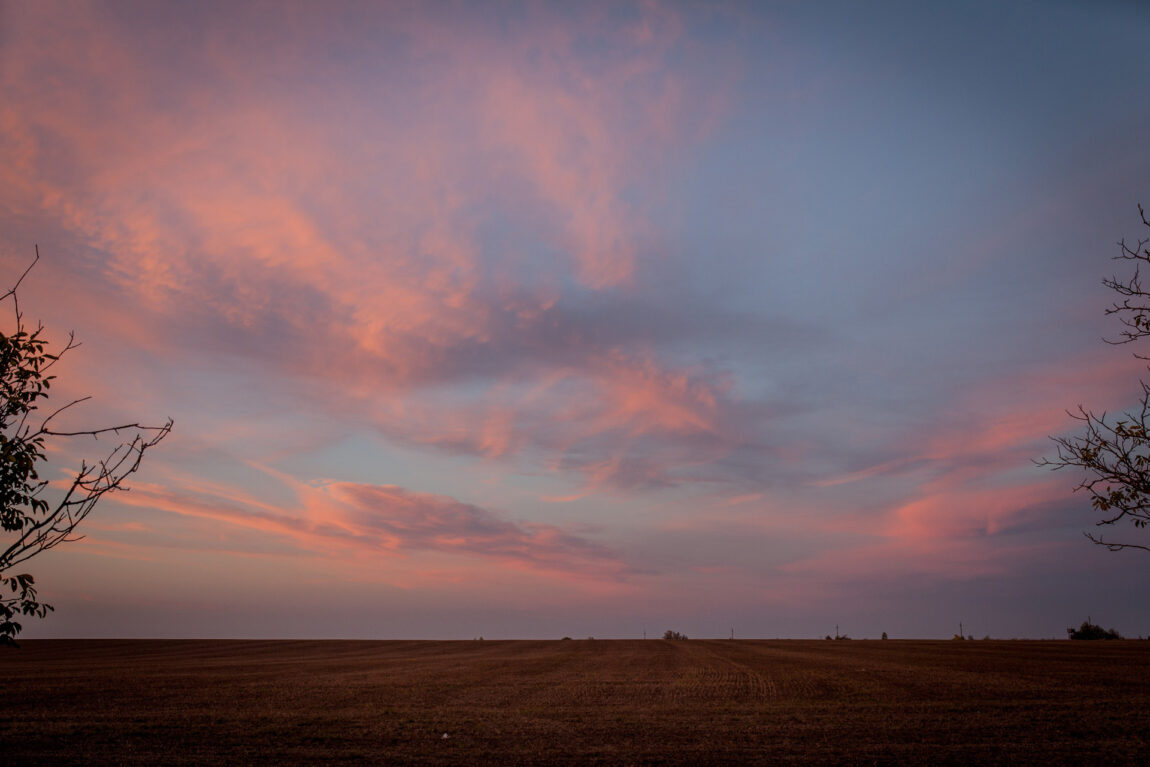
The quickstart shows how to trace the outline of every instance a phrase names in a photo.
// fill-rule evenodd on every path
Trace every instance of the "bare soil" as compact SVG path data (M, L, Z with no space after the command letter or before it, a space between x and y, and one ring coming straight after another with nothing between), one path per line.
M0 650L0 762L6 765L303 764L547 765L558 764L1150 764L1150 642L915 641L597 640L545 641L291 641L27 640L19 650Z

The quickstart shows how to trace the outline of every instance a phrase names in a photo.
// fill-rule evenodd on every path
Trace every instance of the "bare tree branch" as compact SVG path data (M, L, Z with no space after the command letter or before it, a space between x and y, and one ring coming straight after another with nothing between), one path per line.
M38 245L34 245L35 255L34 259L15 282L13 286L0 297L0 302L10 297L15 298L19 287L27 276L39 261Z
M1100 536L1096 536L1089 533L1083 534L1094 543L1105 547L1111 551L1119 551L1125 549L1138 549L1146 551L1150 551L1150 546L1127 543L1116 543L1103 540Z

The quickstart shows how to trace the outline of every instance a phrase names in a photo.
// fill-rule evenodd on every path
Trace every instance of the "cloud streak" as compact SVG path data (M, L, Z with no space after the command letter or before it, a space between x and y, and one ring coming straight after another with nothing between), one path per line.
M269 549L291 555L338 556L349 554L365 559L403 557L425 551L475 557L496 567L577 580L621 580L634 572L608 547L550 524L513 522L492 511L442 495L415 492L396 486L333 481L310 486L275 473L299 498L294 506L271 505L242 489L218 484L212 487L181 488L172 483L164 485L136 483L131 493L119 497L122 503L222 524L225 530L259 533L258 554ZM236 544L243 550L241 535Z

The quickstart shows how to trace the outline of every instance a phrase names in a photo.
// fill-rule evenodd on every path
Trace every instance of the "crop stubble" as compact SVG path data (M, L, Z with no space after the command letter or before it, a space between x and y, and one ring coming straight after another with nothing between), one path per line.
M432 642L396 641L39 640L0 654L0 758L7 764L413 764L913 763L950 764L1148 763L1144 718L1150 698L1150 642L905 641L609 640Z

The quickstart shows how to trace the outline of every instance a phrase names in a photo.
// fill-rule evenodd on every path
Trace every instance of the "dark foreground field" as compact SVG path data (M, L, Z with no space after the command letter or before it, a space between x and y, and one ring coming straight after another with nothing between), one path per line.
M40 640L0 653L0 763L9 764L699 764L704 763L1129 764L1150 762L1147 714L1150 709L1150 642L700 641L478 641L474 642L118 641Z

